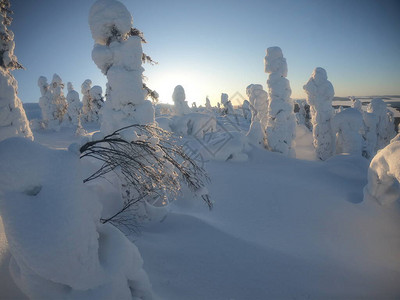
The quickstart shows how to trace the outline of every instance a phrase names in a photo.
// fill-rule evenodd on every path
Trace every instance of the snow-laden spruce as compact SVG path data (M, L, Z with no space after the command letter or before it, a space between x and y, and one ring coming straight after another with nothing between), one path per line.
M395 140L380 151L378 153L372 160L368 172L368 183L364 189L364 200L374 200L383 205L389 205L394 202L400 200L400 140Z
M206 99L205 105L206 109L211 111L212 109L211 102L210 104L210 100L207 96Z
M182 116L191 112L191 111L186 100L185 90L184 89L181 85L177 85L174 89L172 96L172 99L174 103L174 107L175 113L178 116Z
M10 272L19 289L31 299L152 299L151 287L147 276L142 267L143 262L138 250L119 230L110 224L102 224L100 220L105 209L100 200L102 189L96 191L83 183L83 175L87 166L83 166L83 162L75 152L60 150L52 150L22 138L12 138L0 143L0 156L4 160L0 167L0 189L2 193L0 200L0 211L11 254ZM113 187L109 184L107 193L108 197L116 197L109 192Z
M111 133L118 129L134 124L150 124L154 123L154 109L152 103L145 99L145 92L143 88L142 75L143 71L142 62L143 54L141 45L142 41L137 30L132 29L133 22L132 17L127 9L121 2L113 0L97 0L90 9L89 18L89 25L95 44L92 53L93 60L100 69L107 77L107 98L103 110L103 116L101 124L101 131L105 134Z
M379 150L383 148L390 143L390 141L396 134L395 130L392 116L391 116L386 104L382 99L378 98L373 98L367 108L367 112L372 113L376 116L377 120L377 125L376 130L377 138L375 150L375 154Z
M0 48L0 140L15 136L21 136L33 140L33 137L26 114L21 101L17 95L18 85L17 81L11 73L12 70L24 68L19 63L14 53L15 44L14 39L14 33L7 28L11 23L12 19L9 14L13 13L9 10L10 4L8 0L2 0L0 3L0 37L1 41Z
M63 92L64 84L62 80L58 74L54 74L52 81L49 88L51 98L49 106L49 111L47 127L49 129L58 131L64 118L65 113L67 112L67 108L68 104Z
M89 94L90 94L91 102L91 121L95 122L99 122L100 120L100 111L102 108L104 104L104 100L102 94L102 89L101 87L96 85L91 88Z
M353 108L348 108L335 115L332 121L332 129L334 134L336 134L336 153L338 154L343 153L357 155L362 155L363 146L363 142L362 133L364 129L363 122L363 118L361 113L357 109Z
M80 103L79 92L75 91L73 86L71 82L67 82L67 88L68 92L66 98L68 104L67 111L64 117L64 124L68 126L68 125L77 126L80 122L81 102Z
M310 111L312 120L313 128L314 145L318 158L322 160L325 160L332 156L335 152L335 138L331 126L331 121L333 114L332 102L334 95L334 89L331 83L328 79L325 69L318 67L314 69L314 70L308 82L303 87L307 95L307 101L310 107Z
M224 107L223 113L227 115L235 115L235 114L232 103L231 102L229 99L229 98L228 94L224 93L222 93L221 96L221 102Z
M51 105L52 97L49 84L48 85L47 78L43 76L40 76L38 80L38 86L40 90L41 94L41 96L39 99L39 105L41 109L42 117L42 127L46 128L50 118L52 116Z
M90 79L87 79L82 83L81 88L81 92L83 96L82 99L82 117L85 122L90 122L92 121L92 117L91 113L92 109L92 101L90 93L92 82Z
M288 70L286 60L283 56L282 51L279 47L271 47L266 50L266 55L264 60L265 64L265 72L269 74L267 82L269 98L268 117L266 131L266 143L269 150L282 153L282 154L295 157L294 152L292 147L292 143L295 137L296 120L293 111L293 104L290 99L291 93L290 82L286 79Z

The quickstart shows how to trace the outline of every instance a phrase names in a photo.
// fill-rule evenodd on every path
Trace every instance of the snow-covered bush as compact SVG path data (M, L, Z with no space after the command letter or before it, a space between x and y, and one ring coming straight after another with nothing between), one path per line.
M12 70L24 68L19 63L16 56L14 54L15 45L13 32L7 28L11 24L12 18L8 15L12 13L10 9L10 4L8 0L1 0L0 5L0 37L1 41L0 48L0 141L10 137L17 136L25 137L29 139L33 140L33 137L26 114L21 101L17 96L18 84L16 80L11 73Z
M67 111L64 117L64 124L68 126L69 125L77 126L80 122L81 103L80 102L79 93L75 91L73 86L71 82L68 82L67 85L68 92L66 98L66 99L68 103Z
M69 151L52 150L25 139L13 138L0 143L0 155L4 161L0 165L0 189L2 193L0 200L0 211L11 254L10 267L11 275L20 290L32 299L152 299L151 287L147 276L142 267L143 261L137 248L115 226L99 222L105 209L100 203L99 196L83 183L83 163L77 154Z
M312 119L313 129L314 145L318 158L322 160L325 160L332 156L335 152L335 138L331 126L331 121L333 114L332 102L334 95L334 90L331 82L327 80L327 74L324 68L317 67L314 70L308 82L303 87L307 95L307 101L310 106L310 110Z
M393 118L391 118L390 113L385 102L379 98L373 98L368 106L367 111L374 114L377 119L377 129L376 127L377 139L375 153L379 150L385 147L396 134L394 127Z
M58 131L64 118L65 113L67 112L67 108L68 104L63 92L64 85L59 75L55 74L54 73L52 81L49 88L51 99L49 107L49 113L48 118L49 117L47 125L48 129L50 129Z
M154 123L154 109L151 101L145 99L146 92L143 88L142 74L144 70L142 66L143 53L141 44L142 42L141 33L136 29L132 28L132 16L126 8L121 2L113 0L97 0L90 9L89 18L89 25L95 44L92 54L93 60L100 69L107 77L107 99L102 111L101 131L105 134L111 133L118 129L134 124L150 124Z
M363 145L362 133L364 129L363 122L362 114L358 110L354 108L348 108L335 115L332 121L332 129L334 134L336 134L336 153L345 153L357 155L362 155Z
M90 79L87 79L82 83L81 88L81 92L83 96L82 101L82 119L86 122L90 122L92 121L92 117L91 113L92 111L92 101L90 93L92 82Z
M286 60L283 56L282 51L279 47L271 47L266 50L266 55L264 60L265 64L265 72L270 74L267 82L269 98L268 117L266 131L266 139L267 147L272 151L279 152L285 155L294 156L294 150L292 147L292 142L295 137L295 132L296 122L293 110L293 104L290 99L291 94L291 90L289 82L286 78L287 76L287 65Z
M368 183L364 189L364 200L374 200L383 205L388 205L400 199L400 141L394 141L380 151L378 153L372 160L368 172Z
M180 85L179 85L175 87L172 95L172 99L174 103L175 115L180 116L190 113L191 111L186 100L185 101L186 98L184 88Z
M102 89L101 87L96 85L91 88L89 93L90 95L91 103L90 107L91 111L90 116L91 114L91 121L95 122L99 122L100 118L100 111L104 104L104 100L102 94Z

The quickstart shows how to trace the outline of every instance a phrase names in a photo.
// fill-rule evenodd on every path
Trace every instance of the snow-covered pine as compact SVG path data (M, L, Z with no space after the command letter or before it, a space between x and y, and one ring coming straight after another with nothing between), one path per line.
M212 109L211 102L210 104L210 100L207 95L206 100L206 101L205 105L206 109L211 111Z
M223 104L224 108L223 112L227 115L233 115L235 114L231 101L230 102L228 94L224 93L222 93L221 96L221 103Z
M362 133L364 131L363 118L361 112L354 108L348 108L335 115L332 120L332 129L334 134L336 134L336 153L338 154L343 153L357 155L362 155L363 144Z
M81 88L81 92L83 96L82 99L82 119L86 122L91 122L92 118L91 113L92 109L91 104L92 106L92 100L90 95L90 91L92 83L91 79L87 79L82 83Z
M307 102L310 106L310 111L312 120L313 128L314 147L315 147L318 158L322 160L325 160L332 156L335 152L335 138L331 126L331 121L333 114L332 102L334 95L334 89L330 81L327 80L327 74L324 68L317 67L314 70L308 82L303 87L307 95Z
M178 116L182 116L191 112L191 111L186 100L185 92L184 88L180 85L177 85L174 89L172 96L172 99L174 103L174 107L175 113Z
M268 93L263 89L262 85L258 84L251 84L246 88L246 92L249 98L249 102L251 103L252 109L252 122L256 120L261 123L261 128L265 129L267 125L268 115L268 105L269 107Z
M242 106L242 111L244 119L249 120L251 118L250 103L248 100L244 100Z
M151 101L145 99L145 92L143 88L142 74L144 70L142 66L142 61L143 55L141 43L142 39L140 32L132 28L133 22L131 14L121 2L113 0L98 0L92 6L89 13L89 25L95 44L92 53L92 59L100 69L107 77L107 100L104 105L101 124L101 131L105 134L109 134L120 128L135 124L150 124L154 123L154 109Z
M67 88L68 92L66 98L66 99L68 103L67 111L64 117L64 124L68 126L78 126L80 122L81 102L80 103L79 92L75 91L73 86L71 82L67 82Z
M51 95L51 100L49 106L49 112L47 128L58 131L64 118L65 113L67 112L67 108L68 104L63 92L64 85L59 75L55 74L54 73L52 81L49 88Z
M41 94L41 96L39 99L39 105L41 109L42 117L42 125L43 127L47 127L48 122L52 113L50 110L51 106L52 95L51 94L50 87L47 81L47 78L43 76L40 76L38 80L38 86L40 90Z
M269 74L267 82L269 98L268 117L266 131L266 145L268 149L275 152L279 152L285 155L295 157L294 150L292 147L292 143L295 137L296 122L293 110L293 104L290 99L291 93L290 82L286 79L288 70L286 60L283 56L281 48L277 47L269 47L266 51L266 55L264 60L265 66L265 72Z
M23 69L22 65L18 62L17 58L14 54L15 43L14 40L14 33L7 28L11 23L12 19L10 16L11 13L9 0L0 0L0 37L1 41L0 48L0 141L10 137L19 136L33 140L33 135L31 131L27 117L21 101L17 96L18 84L16 80L11 73L12 70L17 69Z
M91 121L95 122L99 122L100 120L100 111L102 108L104 104L104 99L102 95L102 89L101 87L96 85L91 88L89 94L90 94L91 102L90 109L91 107L91 114L90 112L91 117Z

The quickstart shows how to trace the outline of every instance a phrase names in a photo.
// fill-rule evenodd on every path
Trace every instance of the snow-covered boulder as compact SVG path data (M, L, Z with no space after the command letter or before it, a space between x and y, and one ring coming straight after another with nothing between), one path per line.
M10 271L17 286L31 299L151 299L152 295L148 278L142 267L143 262L137 248L117 229L109 224L100 224L102 208L97 195L82 181L83 172L82 163L77 154L69 151L51 150L25 139L13 138L0 143L0 155L4 161L0 166L0 211L11 254Z
M314 145L318 158L322 160L325 160L332 156L335 152L335 137L332 131L331 125L331 121L333 114L332 102L334 95L334 90L330 81L328 81L327 73L323 68L317 67L314 70L308 82L303 87L307 95L307 101L310 106L310 111L312 120L313 128Z
M368 172L368 183L364 189L364 200L374 200L383 205L388 205L400 199L400 141L394 141L380 151L378 153L372 160Z
M343 153L358 155L362 155L363 145L362 133L364 129L363 122L363 118L361 113L357 109L353 108L348 108L335 115L332 121L332 125L333 133L336 134L336 154Z
M295 137L295 132L296 122L293 110L293 104L290 98L291 94L291 90L289 82L286 78L287 76L287 65L286 60L283 56L282 51L279 47L271 47L266 50L266 55L264 60L265 66L265 72L270 74L267 82L269 98L268 117L266 131L266 146L272 151L279 152L288 156L295 156L292 146L292 142Z

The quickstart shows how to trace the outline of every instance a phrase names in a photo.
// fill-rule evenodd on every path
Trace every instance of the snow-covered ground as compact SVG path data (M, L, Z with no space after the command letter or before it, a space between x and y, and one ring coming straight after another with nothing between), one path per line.
M204 166L212 180L208 188L215 207L210 212L205 204L184 194L170 206L170 213L162 223L152 223L143 227L140 234L131 237L143 257L144 265L156 295L161 299L358 299L400 299L400 231L400 205L382 206L374 201L363 201L363 188L367 182L368 161L361 157L343 155L335 156L324 162L314 160L311 134L297 127L297 138L294 143L299 159L289 158L279 154L255 148L249 152L249 160L242 162L208 160ZM17 299L22 297L9 277L7 263L9 258L2 229L0 226L0 299ZM59 132L34 131L35 141L52 149L66 149L71 143L79 140L71 129L63 129ZM36 116L36 105L25 105L28 117ZM99 128L93 125L84 127L89 132L95 132ZM241 124L235 129L245 130Z

